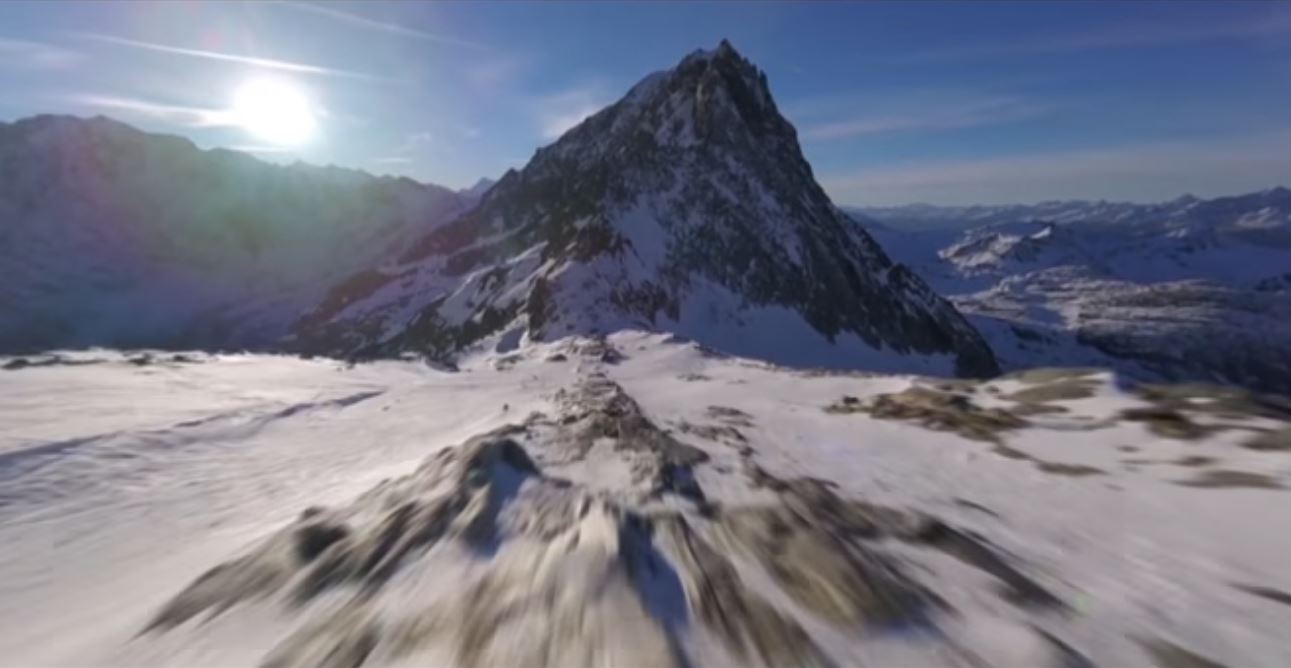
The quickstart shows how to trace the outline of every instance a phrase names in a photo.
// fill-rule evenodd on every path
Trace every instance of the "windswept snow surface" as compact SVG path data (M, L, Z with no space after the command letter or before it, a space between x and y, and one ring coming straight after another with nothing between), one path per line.
M104 350L0 363L0 657L12 666L660 665L1138 666L1191 655L1232 667L1291 664L1291 575L1284 566L1291 539L1284 529L1291 461L1285 402L1202 387L1125 389L1106 372L1038 371L986 382L804 371L722 356L675 337L624 331L605 340L492 341L509 352L477 351L452 372L409 360L348 366L331 360L245 355L125 355Z

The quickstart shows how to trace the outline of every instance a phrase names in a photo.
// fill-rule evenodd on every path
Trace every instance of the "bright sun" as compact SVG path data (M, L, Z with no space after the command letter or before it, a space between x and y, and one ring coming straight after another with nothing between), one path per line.
M292 146L303 144L313 136L317 126L314 108L307 96L289 83L272 79L255 79L243 83L235 93L232 110L237 124L258 138L277 145Z

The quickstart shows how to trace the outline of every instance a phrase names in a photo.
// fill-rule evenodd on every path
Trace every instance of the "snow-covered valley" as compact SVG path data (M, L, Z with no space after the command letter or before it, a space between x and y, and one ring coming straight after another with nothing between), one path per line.
M1283 631L1291 621L1291 583L1283 563L1291 545L1277 518L1291 483L1291 407L1285 401L1201 386L1129 387L1103 371L1034 371L982 382L800 370L721 355L668 335L624 332L602 339L573 338L468 354L455 371L394 359L358 365L274 356L90 352L6 360L0 381L0 650L7 665L923 665L972 666L1183 665L1282 666L1291 660Z
M1291 392L1291 342L1286 325L1291 317L1291 295L1286 288L1291 252L1291 189L1274 188L1244 195L1207 200L1185 197L1155 205L1096 202L1058 202L1032 206L988 207L911 207L851 210L894 259L906 265L957 307L989 342L1003 369L1014 370L1037 366L1100 366L1142 379L1217 382L1284 394ZM865 216L888 216L881 223Z

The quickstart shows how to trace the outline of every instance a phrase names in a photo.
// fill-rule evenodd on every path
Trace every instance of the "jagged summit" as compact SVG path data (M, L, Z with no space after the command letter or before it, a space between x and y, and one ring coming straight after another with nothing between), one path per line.
M670 70L647 76L616 103L593 115L537 154L523 170L507 173L473 211L425 236L392 264L348 279L298 325L296 346L336 354L380 355L413 349L439 358L498 334L505 343L637 328L674 332L726 351L792 364L985 375L996 370L992 352L959 314L904 268L892 263L867 234L849 223L815 181L798 144L796 130L777 110L765 75L725 41L714 50L691 53Z
M737 140L743 136L758 139L790 140L796 143L796 131L780 114L771 95L765 74L736 51L729 42L723 41L717 49L696 51L684 58L675 68L649 75L636 85L619 102L606 108L566 134L580 139L576 142L559 141L543 151L567 151L577 149L602 149L646 129L652 130L654 140L667 145L683 147L705 142Z

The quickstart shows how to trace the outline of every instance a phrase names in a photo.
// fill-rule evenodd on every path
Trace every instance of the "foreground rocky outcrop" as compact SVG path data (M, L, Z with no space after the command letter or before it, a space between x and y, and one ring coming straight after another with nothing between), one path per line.
M268 607L302 622L261 660L266 667L338 667L397 662L545 666L593 665L688 666L699 665L836 666L805 625L825 625L842 633L883 634L900 628L935 630L938 619L955 612L892 551L892 544L944 553L998 580L1003 601L1028 608L1062 609L1063 603L985 542L930 515L842 497L819 478L779 478L759 466L751 452L744 453L746 485L765 492L765 502L729 505L707 498L692 469L709 459L703 450L683 444L653 423L618 385L597 373L558 399L559 415L538 414L434 454L408 476L384 482L343 508L307 508L296 521L239 556L209 570L160 609L141 633L165 634L195 621L247 614L246 607ZM545 471L540 460L562 469L604 466L606 457L617 459L629 472L625 485L607 486L592 478L577 483ZM1067 665L1071 650L1036 633L1051 666Z
M1272 665L1291 659L1281 634L1291 614L1285 536L1275 530L1289 488L1291 404L1276 397L1208 385L1136 385L1098 369L1037 369L985 381L791 369L721 354L665 334L622 332L603 338L575 338L462 358L456 370L396 359L356 364L275 356L75 353L0 362L4 385L24 392L0 393L0 592L0 653L19 665L229 666L588 665L917 665L921 666Z

